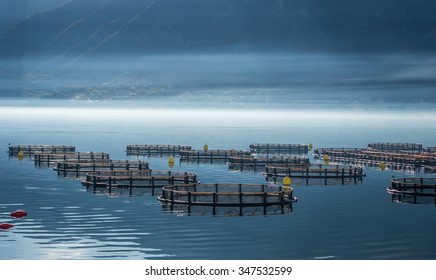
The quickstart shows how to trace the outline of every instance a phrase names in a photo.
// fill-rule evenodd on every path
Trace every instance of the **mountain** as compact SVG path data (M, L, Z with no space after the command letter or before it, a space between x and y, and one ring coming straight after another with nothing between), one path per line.
M62 6L71 1L72 0L40 0L36 1L32 0L0 0L0 33L10 28L24 20L27 19L36 14L46 12Z
M432 0L366 0L229 0L72 0L71 2L57 9L33 16L0 35L0 56L6 57L41 54L78 56L86 54L135 54L139 53L210 52L239 52L262 51L287 52L291 51L349 53L395 53L405 51L435 52L436 47L436 3Z

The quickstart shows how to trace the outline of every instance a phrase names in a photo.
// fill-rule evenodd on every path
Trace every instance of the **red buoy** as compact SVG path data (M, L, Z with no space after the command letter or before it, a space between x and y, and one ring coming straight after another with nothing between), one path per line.
M8 223L0 223L0 230L7 230L13 227L13 225Z
M14 218L19 219L24 217L27 216L27 212L23 210L17 210L13 212L10 215Z

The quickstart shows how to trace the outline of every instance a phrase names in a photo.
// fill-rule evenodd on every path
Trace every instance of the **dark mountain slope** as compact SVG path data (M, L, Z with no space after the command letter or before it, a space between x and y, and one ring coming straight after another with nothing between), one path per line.
M366 53L384 53L404 51L420 51L431 52L436 50L436 5L435 1L388 0L382 1L332 0L328 1L316 0L297 1L271 0L74 0L68 5L50 12L34 16L1 35L0 40L0 55L7 56L29 54L66 54L81 55L85 53L139 53L213 51L300 51Z

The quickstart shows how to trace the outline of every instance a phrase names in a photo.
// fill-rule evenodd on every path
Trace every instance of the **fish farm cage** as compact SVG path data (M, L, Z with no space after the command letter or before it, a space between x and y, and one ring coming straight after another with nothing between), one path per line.
M412 177L408 178L394 178L391 180L391 184L387 189L388 193L393 194L413 195L418 196L436 196L436 178L425 178L421 177L419 178Z
M309 149L309 145L303 144L281 144L259 143L253 143L255 144L250 144L249 147L251 153L260 154L271 154L269 153L276 154L274 153L281 154L291 154L296 153L301 154L308 153Z
M58 175L62 175L65 177L74 175L73 176L77 177L85 175L87 173L106 170L112 171L117 170L145 170L149 169L149 164L147 161L135 160L119 160L103 159L105 160L83 161L59 161L54 168L55 171L57 171Z
M206 151L202 150L185 150L179 152L180 158L182 160L192 161L201 160L221 160L225 161L229 159L230 157L234 157L251 156L251 155L250 151L242 150L210 150Z
M158 200L169 205L176 205L197 206L210 207L212 210L212 214L216 214L217 208L226 207L235 207L240 209L239 213L243 212L242 208L247 207L262 207L264 213L268 212L266 207L273 206L279 206L282 211L285 211L285 206L297 200L293 195L293 189L290 187L273 185L239 184L180 184L166 186L162 188L162 195L158 196Z
M197 183L197 173L191 172L176 171L156 170L147 170L141 171L99 171L91 173L87 173L85 179L81 180L83 185L89 187L123 188L151 188L162 187L168 185Z
M270 177L283 177L288 176L292 178L355 178L364 177L365 173L363 172L363 168L355 166L345 165L335 165L313 164L304 164L302 165L272 165L266 166L263 175Z
M373 143L369 143L367 148L382 151L403 151L418 152L422 152L424 149L422 144L414 143L401 143L381 142L377 142Z
M61 145L63 146L55 145L8 145L8 150L9 156L19 156L20 154L27 155L31 155L37 153L63 153L61 154L75 152L75 146L69 146Z
M192 148L191 146L185 145L173 145L155 144L151 144L149 145L128 145L126 148L127 155L132 156L144 156L167 155L171 155L176 156L180 151L185 150L191 150Z
M276 164L287 164L285 165L294 164L309 164L310 162L307 157L299 157L296 156L292 157L278 157L266 158L244 157L230 157L228 160L228 166L251 167L263 167L267 165Z
M57 162L62 161L74 160L77 161L83 161L90 160L88 161L105 160L111 159L108 153L100 152L84 152L62 153L44 153L38 152L34 154L33 159L36 165L48 165L57 164Z

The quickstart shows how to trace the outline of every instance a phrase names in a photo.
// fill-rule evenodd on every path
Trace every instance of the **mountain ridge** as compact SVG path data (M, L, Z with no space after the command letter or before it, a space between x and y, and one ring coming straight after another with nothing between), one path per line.
M0 56L17 56L41 54L60 55L109 54L228 51L233 52L258 51L267 51L290 52L294 51L352 53L382 53L408 51L434 52L436 48L436 5L427 0L423 0L416 3L410 0L380 1L333 0L326 3L320 0L293 1L271 0L140 0L74 0L64 6L32 17L0 35Z

